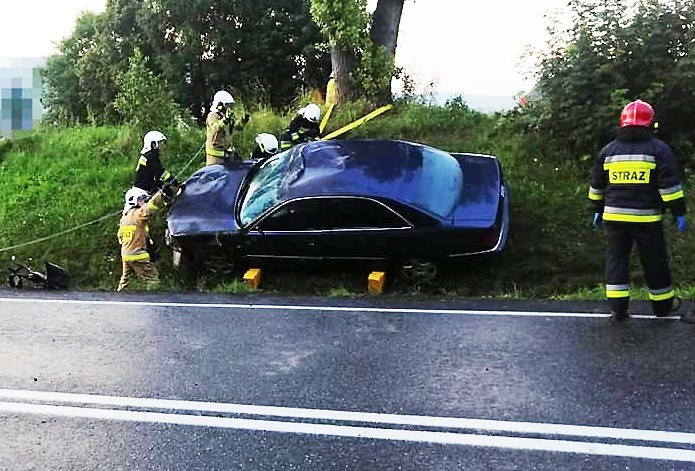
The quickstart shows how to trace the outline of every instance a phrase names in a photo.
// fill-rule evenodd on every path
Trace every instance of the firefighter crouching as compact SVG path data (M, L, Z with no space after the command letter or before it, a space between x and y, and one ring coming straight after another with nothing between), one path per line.
M297 114L291 121L288 127L283 133L280 138L280 150L284 151L296 145L307 142L319 139L320 135L320 129L319 120L321 116L321 111L319 106L315 103L311 103L299 110Z
M164 206L170 198L174 196L178 190L174 185L166 185L148 200L148 194L144 189L133 187L125 193L125 203L117 234L118 240L121 245L122 275L117 290L119 292L123 291L128 285L133 272L145 282L147 289L157 288L159 284L159 275L148 249L148 237L149 229L148 224L153 213Z
M275 135L267 133L259 133L255 139L255 144L251 154L251 159L266 159L276 154L279 149L278 141Z
M651 128L655 112L649 103L638 100L627 104L621 113L619 136L603 148L596 159L592 173L589 196L595 207L594 224L596 228L605 227L607 246L605 274L606 280L606 293L610 306L612 319L618 321L627 320L630 294L629 279L629 257L634 241L638 248L648 287L653 313L660 317L672 315L680 306L680 299L675 297L671 281L667 250L662 223L664 209L669 207L681 233L686 230L684 192L677 174L676 159L669 146L652 135Z

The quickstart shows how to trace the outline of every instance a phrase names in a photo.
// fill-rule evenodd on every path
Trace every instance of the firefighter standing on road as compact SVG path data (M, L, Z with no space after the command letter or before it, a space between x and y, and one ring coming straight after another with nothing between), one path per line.
M143 145L133 179L133 186L145 190L148 194L152 194L164 184L170 184L179 185L175 177L163 167L161 160L161 154L163 146L163 142L167 139L165 135L159 131L154 130L146 133L143 139Z
M280 150L283 151L301 143L317 140L320 136L320 131L319 122L321 115L321 109L316 103L311 103L299 110L298 114L293 118L285 132L281 135L280 144Z
M137 187L133 187L125 193L125 203L117 235L118 240L121 245L122 275L117 290L119 292L124 290L128 285L133 273L142 278L149 290L159 286L159 276L156 268L147 249L149 228L148 223L153 213L165 203L165 195L161 189L148 201L148 193L144 190ZM165 190L171 187L166 185Z
M594 226L598 228L605 226L607 241L606 268L606 295L610 303L612 319L618 321L627 320L629 301L629 258L634 241L637 245L649 290L649 296L654 314L661 317L670 315L680 308L680 299L675 297L671 281L666 243L661 220L666 207L670 209L681 233L686 230L684 192L677 174L675 157L669 146L651 134L654 112L650 104L639 100L627 104L621 113L619 136L601 150L594 164L589 192L589 198L595 205Z
M213 98L211 107L206 119L206 165L222 164L226 161L234 159L236 155L232 141L232 136L235 124L235 119L232 107L234 100L231 94L223 90L216 92ZM242 126L249 120L249 116L245 115L241 121Z

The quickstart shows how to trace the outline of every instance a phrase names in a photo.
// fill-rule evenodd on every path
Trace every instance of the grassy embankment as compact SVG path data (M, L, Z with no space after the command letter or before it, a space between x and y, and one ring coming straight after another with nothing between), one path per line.
M586 201L588 162L581 166L547 161L537 155L500 118L473 113L461 107L438 108L410 105L390 112L351 133L349 137L376 137L408 139L451 151L488 153L499 156L512 194L512 228L507 250L496 260L481 259L464 262L454 270L446 271L437 285L420 287L389 284L389 293L520 298L551 297L566 299L602 299L603 240L601 234L592 230ZM0 249L56 233L120 210L124 191L128 188L140 145L140 133L121 127L79 127L26 134L0 146ZM9 251L0 252L0 267L10 266L12 256L39 269L45 259L67 267L75 288L91 290L113 290L120 274L119 248L115 238L118 216L61 237ZM363 294L366 290L366 273L358 267L348 270L327 267L321 268L293 270L279 269L264 273L263 291L331 295ZM690 297L695 291L695 272L689 268L695 257L693 237L679 237L667 223L675 279L683 296ZM204 141L202 129L183 132L170 131L164 157L166 167L178 174ZM261 131L279 132L289 119L259 110L235 138L241 154L248 154L254 135ZM200 279L198 289L227 292L245 290L238 272L233 279L210 277ZM161 265L164 291L185 289L177 274L171 271L168 253L164 247ZM352 107L337 114L329 126L329 131L360 116L362 110ZM186 177L202 164L201 155L180 176ZM635 257L633 281L645 284ZM154 226L162 245L163 217Z

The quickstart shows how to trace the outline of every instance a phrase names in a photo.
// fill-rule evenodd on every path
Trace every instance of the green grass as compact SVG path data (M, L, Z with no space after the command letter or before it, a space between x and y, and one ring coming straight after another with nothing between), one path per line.
M348 137L377 137L407 139L451 151L488 153L499 157L512 195L512 226L507 248L499 257L465 261L445 272L437 283L426 286L409 286L398 282L387 272L386 296L488 297L510 299L547 298L571 300L602 299L604 243L602 233L592 230L586 198L589 160L579 164L562 162L561 157L543 158L531 142L516 134L503 117L478 114L461 106L431 107L419 104L398 104L394 109L350 133ZM141 142L141 134L124 127L83 127L35 131L0 143L0 249L61 232L121 209L123 194L129 187ZM40 269L46 259L68 268L74 287L85 290L114 290L120 275L119 247L115 235L119 218L115 217L51 240L0 253L0 266L11 266L13 257ZM264 270L260 293L306 294L338 297L367 295L367 268L294 268ZM163 291L193 290L226 293L245 293L251 291L242 281L238 270L231 276L205 276L191 288L171 269L169 251L163 247L160 268ZM681 236L667 223L673 277L683 298L695 295L695 241L689 235ZM169 137L163 158L166 167L177 175L205 141L203 129L185 130L164 130ZM250 122L235 134L236 147L243 156L249 153L258 132L280 132L291 116L279 116L266 109L257 109ZM340 108L327 126L330 132L372 110L359 102ZM636 288L644 285L644 279L636 256L631 275ZM164 218L160 215L153 224L153 233L163 246ZM200 154L180 176L185 178L204 163ZM145 289L136 283L132 289Z

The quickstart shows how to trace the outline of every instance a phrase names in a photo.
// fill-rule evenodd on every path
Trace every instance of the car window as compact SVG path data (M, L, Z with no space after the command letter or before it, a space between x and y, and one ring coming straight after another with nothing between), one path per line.
M304 199L287 203L263 219L259 224L258 228L263 231L296 231L325 230L331 228L331 221L332 217L326 209L326 201L322 199Z
M248 224L281 201L283 189L302 171L303 165L301 153L297 147L272 157L263 163L261 167L253 177L244 196L239 215L242 225Z
M359 198L339 198L331 201L330 206L330 212L333 218L332 229L387 228L394 228L407 227L408 225L403 219L387 208L383 205L375 201Z

